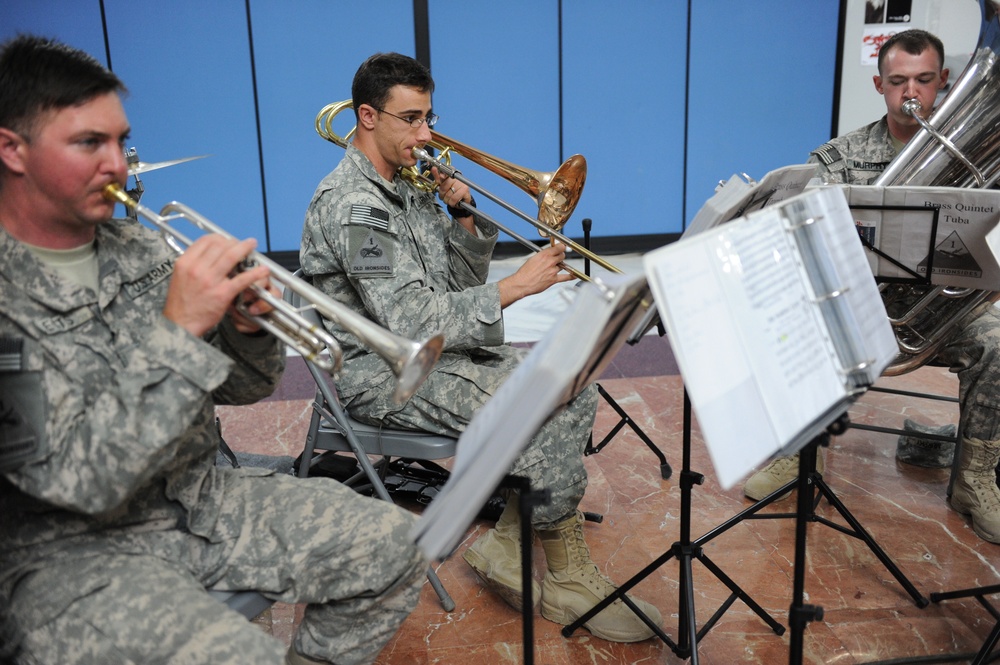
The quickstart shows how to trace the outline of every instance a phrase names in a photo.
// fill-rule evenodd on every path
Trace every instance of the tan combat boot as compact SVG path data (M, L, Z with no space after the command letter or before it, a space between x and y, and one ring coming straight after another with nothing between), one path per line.
M744 495L758 502L789 482L798 478L799 472L799 453L786 457L779 457L750 477L744 485ZM819 473L823 473L825 466L823 451L817 450L817 459L816 468ZM786 492L775 500L779 501L787 498L792 492Z
M479 538L463 553L463 557L486 586L498 593L503 600L516 609L521 610L523 600L521 570L521 549L519 501L517 493L510 492L507 497L506 505L494 528ZM532 578L532 606L537 605L540 595L539 584Z
M997 486L996 468L1000 457L1000 441L987 442L976 439L963 438L960 447L958 468L949 502L951 507L962 514L971 516L974 531L982 538L990 542L1000 544L1000 490Z
M568 626L618 588L601 573L591 557L583 535L583 516L578 510L575 515L561 522L552 530L538 531L546 556L548 571L542 583L541 614L548 620ZM583 625L596 637L615 642L635 642L651 638L656 634L619 598ZM656 625L662 625L662 617L655 607L643 601L629 596L638 608Z

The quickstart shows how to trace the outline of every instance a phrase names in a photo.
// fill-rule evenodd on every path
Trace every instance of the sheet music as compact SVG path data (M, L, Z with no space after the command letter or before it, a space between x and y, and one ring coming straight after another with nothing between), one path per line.
M796 230L800 251L807 254L806 261L811 267L813 296L831 323L828 327L843 368L847 368L850 385L856 388L872 384L899 352L895 336L885 319L885 313L877 286L865 269L868 265L863 252L858 252L857 230L846 223L830 223L826 220L850 219L852 214L843 195L827 190L815 196L803 197L789 202L785 209L792 224L798 224Z
M851 400L858 380L848 381L843 369L871 359L866 371L876 376L895 355L895 341L842 194L836 190L815 190L646 255L644 264L722 487L729 487L762 462L788 446L801 445ZM816 303L816 296L843 292L837 300L848 316L828 317L827 308ZM867 330L875 340L870 345L856 322L876 309ZM807 231L797 232L788 225L811 220ZM804 254L800 245L803 235L812 237ZM860 264L861 277L845 278L848 269L857 273ZM881 348L891 339L891 353Z
M411 535L423 552L433 560L450 554L486 500L507 473L517 456L548 418L600 374L624 343L629 332L641 318L653 300L644 276L611 275L603 278L603 284L585 283L568 310L545 338L537 344L489 402L477 413L459 440L453 470L442 491L423 512Z
M715 194L700 209L682 235L682 238L690 237L718 225L790 198L802 192L815 174L816 166L811 164L797 164L780 168L768 173L758 182L747 182L742 176L734 175L719 188Z

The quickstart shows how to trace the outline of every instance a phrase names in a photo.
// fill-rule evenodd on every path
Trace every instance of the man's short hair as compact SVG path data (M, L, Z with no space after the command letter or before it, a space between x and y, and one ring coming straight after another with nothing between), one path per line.
M917 56L924 52L927 48L932 47L937 51L939 58L939 70L943 68L945 56L943 42L933 34L921 29L910 29L892 35L880 48L878 56L878 67L879 75L883 75L883 63L886 56L892 48L899 48L912 55Z
M51 39L30 35L19 35L0 46L0 126L11 130L30 140L36 120L43 112L82 104L102 94L114 91L124 93L126 88L119 78L87 53Z
M414 88L422 92L434 92L434 82L428 68L413 58L397 53L376 53L368 58L358 69L352 82L352 97L356 117L358 107L363 104L367 104L377 109L383 109L394 86L401 85Z

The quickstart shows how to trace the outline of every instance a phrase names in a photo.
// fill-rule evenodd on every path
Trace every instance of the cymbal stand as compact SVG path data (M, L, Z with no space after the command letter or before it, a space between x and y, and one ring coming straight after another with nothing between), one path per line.
M985 665L992 651L1000 641L1000 613L984 596L1000 593L1000 584L996 585L986 586L949 592L937 593L931 593L930 598L935 603L943 600L968 597L972 596L996 619L996 623L984 642L980 650L972 661L970 665Z
M692 665L698 665L697 644L737 599L741 600L757 614L779 636L786 630L730 578L705 554L701 545L709 539L705 536L693 542L690 537L691 488L704 482L704 475L690 470L691 430L691 407L689 398L685 389L683 405L683 442L682 469L680 475L681 502L680 517L680 539L668 550L574 622L563 629L562 634L567 637L614 601L620 598L679 658L690 658ZM676 642L650 620L625 594L640 582L672 558L676 558L680 566L679 585L679 636ZM699 631L696 622L692 572L693 559L698 560L730 590L731 594Z
M616 401L601 384L597 383L596 385L601 396L619 416L619 420L595 447L592 431L584 451L584 455L589 456L600 452L626 425L631 429L659 460L661 479L668 480L672 475L673 471L664 454L642 429ZM590 232L593 221L589 218L584 218L582 222L584 233L583 246L590 250ZM590 277L590 259L584 256L584 274ZM659 333L662 337L666 332L660 323ZM636 344L639 339L629 339L628 344Z

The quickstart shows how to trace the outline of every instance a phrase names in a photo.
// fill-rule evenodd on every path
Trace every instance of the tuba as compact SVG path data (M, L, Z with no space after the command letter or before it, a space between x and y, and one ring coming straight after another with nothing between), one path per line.
M1000 3L996 0L980 0L982 20L977 47L971 59L942 102L926 122L918 116L919 104L915 103L905 110L914 116L922 127L872 184L884 186L902 185L964 187L990 187L1000 176L1000 104L995 93L1000 81ZM901 374L920 367L935 357L949 338L952 328L975 313L983 311L1000 298L1000 292L957 287L884 283L880 285L885 306L897 338L900 353L883 374L891 376Z

